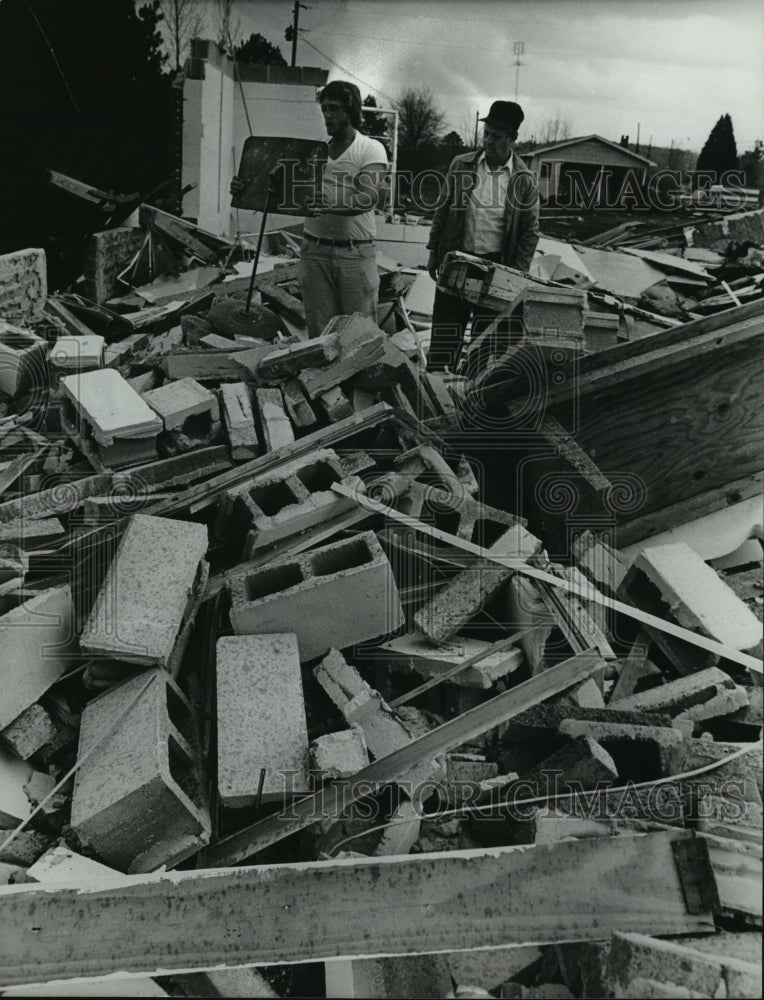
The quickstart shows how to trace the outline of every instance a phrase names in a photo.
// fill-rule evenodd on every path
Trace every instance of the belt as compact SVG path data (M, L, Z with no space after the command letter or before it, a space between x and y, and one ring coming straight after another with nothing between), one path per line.
M303 233L303 237L318 244L332 247L343 248L349 248L357 245L374 243L374 239L346 240L336 240L320 237L307 233Z

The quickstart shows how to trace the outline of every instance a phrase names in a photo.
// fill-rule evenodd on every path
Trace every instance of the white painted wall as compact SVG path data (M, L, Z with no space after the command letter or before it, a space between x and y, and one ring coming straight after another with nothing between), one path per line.
M309 85L244 82L240 84L210 62L206 62L204 80L187 79L184 84L184 114L182 184L196 183L198 187L184 197L183 216L195 219L200 227L218 234L232 236L238 231L251 232L256 222L253 212L230 209L230 180L238 168L244 142L250 133L241 93L242 86L253 135L325 140L326 136L320 109L316 101L316 87Z

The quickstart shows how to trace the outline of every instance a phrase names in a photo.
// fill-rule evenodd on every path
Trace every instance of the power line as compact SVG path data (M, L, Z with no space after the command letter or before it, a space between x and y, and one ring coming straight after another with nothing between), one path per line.
M373 86L361 78L344 67L316 46L301 34L302 41L321 55L336 67L344 73L352 77L366 87L382 96L387 100L394 104L396 100L378 88Z

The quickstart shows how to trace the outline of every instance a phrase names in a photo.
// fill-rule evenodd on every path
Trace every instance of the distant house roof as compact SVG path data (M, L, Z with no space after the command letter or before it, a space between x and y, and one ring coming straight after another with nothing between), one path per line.
M658 166L655 162L620 145L610 141L596 134L572 138L563 141L525 150L522 156L527 159L542 153L565 148L574 145L594 141L602 144L621 153L633 158L648 166Z

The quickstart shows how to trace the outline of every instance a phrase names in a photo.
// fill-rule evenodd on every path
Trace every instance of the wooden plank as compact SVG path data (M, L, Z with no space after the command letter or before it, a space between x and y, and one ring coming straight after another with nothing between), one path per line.
M474 948L598 939L610 928L654 934L673 934L714 930L710 913L688 914L671 846L693 835L678 831L565 841L552 844L365 859L177 872L107 878L70 887L27 884L0 888L0 913L4 929L0 951L0 980L6 985L111 973L150 974L359 957L423 954Z
M427 733L404 747L374 762L360 771L346 784L329 785L317 793L292 804L286 814L267 817L207 848L206 855L208 864L223 866L237 863L326 816L340 816L346 807L358 798L369 794L372 787L402 780L417 766L490 730L506 720L587 678L603 667L604 663L594 651L588 651L547 670Z
M600 593L593 585L561 579L531 566L519 559L500 555L419 521L336 483L332 487L336 492L353 499L365 509L383 514L434 538L477 556L518 571L529 577L555 585L585 600L597 602L610 609L627 615L645 625L651 625L674 637L685 640L703 649L716 654L759 673L764 672L763 660L723 645L713 640Z

